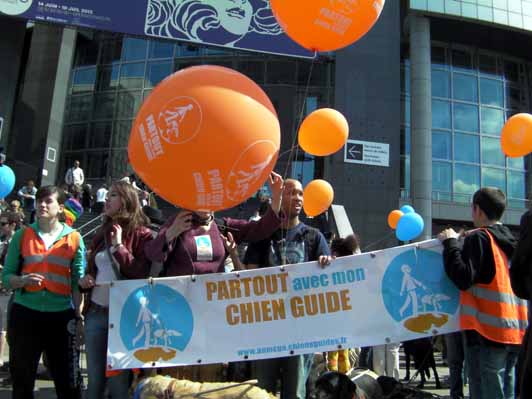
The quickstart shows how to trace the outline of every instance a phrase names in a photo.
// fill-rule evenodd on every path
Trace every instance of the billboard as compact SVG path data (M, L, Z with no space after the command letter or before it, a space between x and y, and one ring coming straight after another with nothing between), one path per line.
M268 0L120 0L0 0L0 14L36 21L51 23L158 38L178 40L210 45L290 56L312 58L313 54L298 45L285 35L272 13Z

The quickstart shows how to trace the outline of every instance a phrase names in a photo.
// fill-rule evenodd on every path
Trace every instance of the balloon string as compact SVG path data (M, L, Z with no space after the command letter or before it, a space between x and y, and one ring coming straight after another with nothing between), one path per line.
M278 159L278 161L285 155L289 153L295 149L297 147L295 146L294 146L289 149L279 154Z
M368 250L369 249L381 243L390 239L393 234L394 236L395 232L396 231L391 231L382 238L367 245L363 248L363 252L367 252Z
M313 70L315 62L317 58L317 52L315 52L314 56L311 63L308 76L306 85L304 91L303 100L298 120L297 129L293 136L292 143L290 149L290 155L287 162L283 176L283 180L287 178L289 169L294 159L298 160L297 159L299 149L299 145L296 145L296 141L298 137L298 132L304 117L306 102ZM293 157L294 149L297 156Z
M313 69L318 55L317 51L314 51L314 56L311 63L304 92L302 104L298 120L297 129L294 133L291 146L290 145L289 155L283 176L284 181L288 176L289 169L294 159L298 160L297 159L299 149L299 145L296 142L298 135L299 129L303 120L305 112L306 103L312 75ZM284 254L285 248L285 244L287 232L282 230L281 233L281 254ZM293 157L294 151L295 153L295 157Z

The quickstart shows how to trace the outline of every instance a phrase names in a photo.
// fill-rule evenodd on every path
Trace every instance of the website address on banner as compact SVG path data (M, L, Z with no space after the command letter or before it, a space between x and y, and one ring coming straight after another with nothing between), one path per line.
M252 348L253 349L242 349L237 351L238 357L247 356L269 354L311 349L316 350L322 347L327 347L347 344L347 337L340 337L338 338L330 338L326 339L280 345L276 345Z

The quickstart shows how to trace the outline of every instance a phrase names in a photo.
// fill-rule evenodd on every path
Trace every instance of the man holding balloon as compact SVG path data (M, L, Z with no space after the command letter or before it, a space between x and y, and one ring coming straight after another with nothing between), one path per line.
M315 261L324 268L332 260L326 240L322 233L315 229L302 223L299 218L304 203L303 188L299 181L292 179L287 179L284 185L281 206L281 211L284 217L280 228L267 239L250 245L246 254L244 261L249 268L258 267L267 267ZM301 399L306 399L306 382L309 372L313 356L308 354L288 357L260 360L253 362L253 373L259 382L259 386L275 394L278 378L282 380L281 398L288 399L296 398Z

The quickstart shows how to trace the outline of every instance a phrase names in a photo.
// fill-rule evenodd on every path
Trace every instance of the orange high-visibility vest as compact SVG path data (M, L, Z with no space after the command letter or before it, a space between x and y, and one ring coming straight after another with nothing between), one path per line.
M22 274L35 273L40 274L44 276L44 283L40 286L25 287L25 290L32 292L39 291L45 289L53 293L66 296L71 295L71 264L79 247L80 237L79 233L75 231L62 237L47 249L43 241L32 228L26 228L22 234L20 251L22 260Z
M528 322L526 301L515 296L510 283L508 260L506 255L499 247L488 229L483 229L489 237L495 265L495 276L489 284L477 284L465 291L461 291L460 302L461 306L460 319L460 327L464 330L475 330L484 337L492 341L507 344L521 344Z

